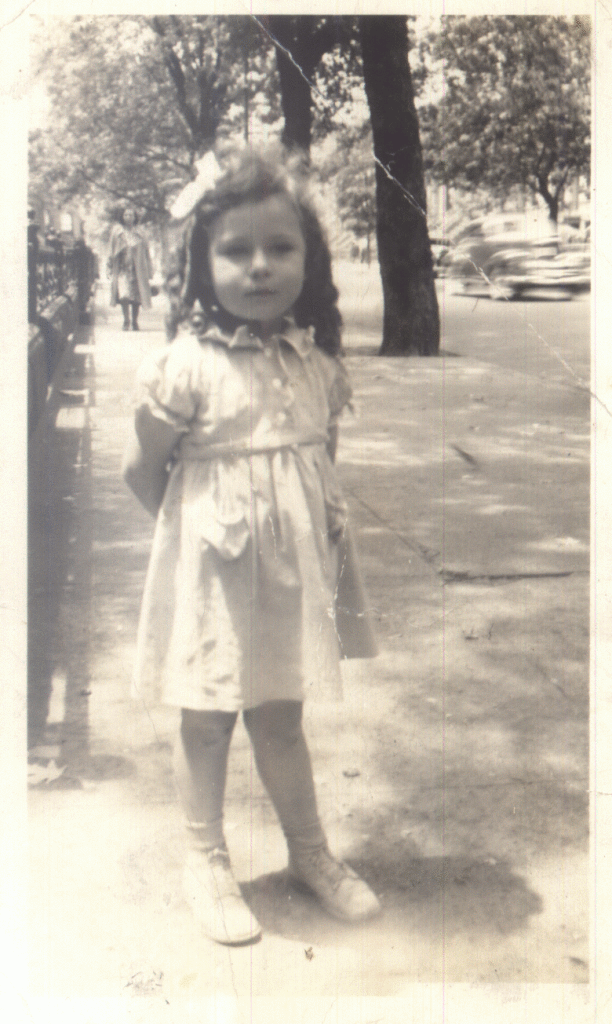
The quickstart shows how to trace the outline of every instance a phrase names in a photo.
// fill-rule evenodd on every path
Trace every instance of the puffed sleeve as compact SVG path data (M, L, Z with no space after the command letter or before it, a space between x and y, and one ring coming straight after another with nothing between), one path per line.
M204 397L201 392L199 369L199 343L195 337L189 336L177 340L145 358L137 373L135 403L136 411L146 407L157 418L169 424L181 433L186 433Z
M330 414L330 425L336 424L342 411L346 407L351 408L352 389L347 371L341 357L338 356L333 358L332 365L333 370L328 395L328 399Z

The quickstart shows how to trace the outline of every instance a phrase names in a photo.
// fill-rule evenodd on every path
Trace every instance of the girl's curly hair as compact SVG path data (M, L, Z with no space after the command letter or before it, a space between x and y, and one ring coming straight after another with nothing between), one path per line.
M246 149L223 161L223 170L214 190L207 192L198 204L186 226L182 243L175 253L166 278L166 286L170 301L170 311L167 323L169 339L176 335L179 325L189 318L197 301L201 306L205 326L215 324L225 331L234 331L241 322L221 307L215 295L209 264L209 249L212 226L222 214L245 203L263 201L275 195L287 195L296 210L303 232L306 247L304 283L302 291L293 308L294 319L299 327L313 326L316 344L332 356L341 351L341 316L337 307L338 292L333 283L330 251L317 216L308 196L306 166L304 156L276 147L262 152Z

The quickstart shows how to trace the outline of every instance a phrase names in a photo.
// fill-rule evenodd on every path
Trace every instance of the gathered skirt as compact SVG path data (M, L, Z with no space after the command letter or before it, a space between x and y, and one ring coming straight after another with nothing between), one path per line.
M272 700L337 699L341 697L340 657L372 657L375 646L341 498L323 445L309 445L297 450L287 448L236 459L183 461L174 466L157 522L145 585L137 642L134 695L146 703L157 701L186 708L234 712Z

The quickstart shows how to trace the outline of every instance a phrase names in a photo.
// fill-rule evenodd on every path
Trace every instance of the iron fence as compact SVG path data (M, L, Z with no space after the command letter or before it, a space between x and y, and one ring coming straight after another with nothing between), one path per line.
M54 233L48 233L41 239L37 225L31 222L28 226L28 318L30 323L35 323L56 298L66 296L76 303L80 322L85 318L87 306L98 274L98 261L96 255L81 239L65 241Z

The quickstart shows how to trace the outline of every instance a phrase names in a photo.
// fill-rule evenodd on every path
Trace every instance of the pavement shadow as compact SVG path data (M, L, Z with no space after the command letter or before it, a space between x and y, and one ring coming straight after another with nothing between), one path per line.
M351 857L351 864L379 896L383 910L382 916L357 927L333 920L320 907L314 898L296 889L284 871L264 875L240 886L245 898L266 932L305 944L336 945L340 939L343 945L362 946L365 933L376 937L377 943L385 933L414 933L434 943L468 932L474 937L509 935L524 928L530 917L543 911L542 900L505 861L484 861L465 857L420 857L408 852L401 861L377 857L374 862Z
M28 522L28 761L35 766L30 784L77 789L84 779L115 779L133 775L134 767L125 757L90 753L90 649L92 634L92 560L94 537L92 510L92 409L96 406L95 381L95 333L93 325L80 327L66 367L61 368L61 377L53 383L53 405L40 429L35 472L30 471ZM53 764L53 770L45 774L45 765Z
M446 603L445 679L434 664L421 663L418 677L393 690L399 721L418 721L428 738L422 749L391 723L375 754L376 765L394 796L391 822L383 815L359 815L361 828L390 842L394 832L415 830L441 841L444 830L465 852L513 850L523 863L538 854L569 848L586 849L589 831L588 769L589 755L588 594L586 581L562 592L554 581L516 582L496 597L491 587L467 588ZM460 633L463 606L478 624L469 643ZM582 603L585 622L576 612Z
M69 357L69 368L61 367L57 378L52 383L48 405L29 445L28 474L28 748L42 742L50 709L53 674L59 669L57 635L64 625L61 621L62 594L75 586L73 550L76 516L74 491L78 481L86 484L90 460L90 432L81 428L87 415L84 390L86 354L73 351ZM92 331L81 327L77 339L79 346L90 347Z

